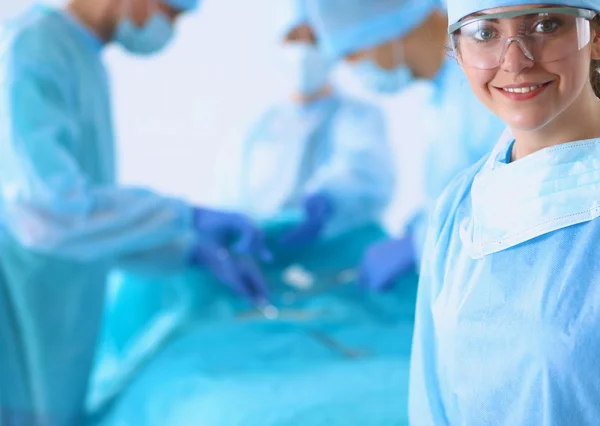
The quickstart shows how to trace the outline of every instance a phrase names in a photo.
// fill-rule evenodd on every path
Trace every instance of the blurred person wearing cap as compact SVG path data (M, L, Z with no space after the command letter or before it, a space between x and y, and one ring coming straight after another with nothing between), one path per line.
M468 88L468 84L456 61L448 55L447 17L442 3L438 0L309 0L309 15L314 22L316 33L329 55L345 59L359 81L372 91L388 97L402 92L417 81L428 81L434 88L422 113L423 120L417 124L417 131L425 133L426 145L422 177L425 202L405 225L403 236L377 244L367 250L360 268L361 284L368 288L379 290L389 288L399 278L419 268L421 254L423 249L430 207L445 187L456 174L477 161L492 148L491 141L501 134L504 124L490 113L478 107L480 103ZM415 184L416 176L404 176L402 168L399 172L401 193L397 195L402 201ZM392 134L393 144L411 144L411 140L403 140L405 129L398 125L400 134ZM402 115L393 119L402 123Z
M321 243L338 243L356 231L372 242L382 238L381 217L393 193L394 175L385 122L380 108L346 95L333 85L331 75L336 61L325 54L307 16L305 0L278 0L274 5L274 30L276 41L279 45L278 60L287 91L282 99L274 103L263 113L250 130L235 154L228 149L223 156L235 157L235 167L220 167L229 174L218 180L229 184L222 194L224 204L248 214L256 220L281 223L279 235L273 235L271 248L282 257L290 258L301 252L323 259L313 251ZM332 255L330 247L327 251L328 268L332 267ZM345 256L336 249L337 258ZM354 255L355 263L361 255ZM378 231L366 232L367 228Z
M260 231L246 216L231 212L209 210L144 189L119 186L116 180L116 158L109 81L102 57L104 47L114 42L135 55L150 55L162 51L172 39L178 17L197 8L199 0L73 0L58 9L37 5L2 27L0 45L0 208L6 235L0 242L0 262L3 272L0 284L0 424L67 426L82 424L85 397L97 340L109 272L116 267L126 267L156 276L191 267L207 269L224 285L253 301L266 298L266 285L256 261L268 257Z

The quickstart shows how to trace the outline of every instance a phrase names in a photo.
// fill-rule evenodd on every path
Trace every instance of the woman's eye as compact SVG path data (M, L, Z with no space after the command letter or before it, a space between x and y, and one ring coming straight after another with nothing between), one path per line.
M488 29L485 28L478 30L476 34L475 33L475 38L480 41L488 41L494 38L495 34L495 33L492 29Z
M535 26L535 32L538 33L550 33L556 30L559 25L560 24L555 21L549 20L543 20L545 21L538 22Z

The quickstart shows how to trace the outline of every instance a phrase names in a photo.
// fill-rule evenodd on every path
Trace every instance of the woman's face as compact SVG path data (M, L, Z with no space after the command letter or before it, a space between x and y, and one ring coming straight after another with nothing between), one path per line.
M588 100L593 93L589 78L590 60L600 58L600 37L595 29L592 29L591 42L579 51L575 45L571 54L553 62L539 63L527 57L517 42L512 42L507 49L503 62L495 69L485 70L464 66L459 53L458 58L473 90L479 99L494 113L515 130L532 131L540 129L560 117L571 120L577 112L577 106ZM529 9L536 6L502 7L487 12L493 13L525 8ZM530 93L514 93L514 88L530 88Z

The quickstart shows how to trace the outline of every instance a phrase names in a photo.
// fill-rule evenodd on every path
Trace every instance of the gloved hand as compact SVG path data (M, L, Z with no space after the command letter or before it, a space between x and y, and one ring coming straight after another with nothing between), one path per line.
M195 265L208 268L220 282L230 288L239 295L244 297L257 304L262 303L269 298L268 285L257 263L250 255L244 254L238 255L230 253L227 249L211 241L204 241L197 244L192 254L191 262Z
M372 290L380 291L388 289L393 285L394 280L406 273L411 269L415 267L415 250L413 244L411 234L398 239L392 239L375 244L368 248L359 268L359 284L362 286Z
M305 219L300 225L289 231L281 238L280 243L284 245L298 246L310 243L317 239L321 234L327 223L334 213L334 204L331 198L327 194L319 193L307 197L304 202Z
M209 240L215 243L218 248L223 248L227 250L233 247L234 251L240 254L257 255L260 259L268 262L273 258L266 246L263 234L257 226L246 216L241 214L200 208L194 209L194 226L197 232L202 239Z

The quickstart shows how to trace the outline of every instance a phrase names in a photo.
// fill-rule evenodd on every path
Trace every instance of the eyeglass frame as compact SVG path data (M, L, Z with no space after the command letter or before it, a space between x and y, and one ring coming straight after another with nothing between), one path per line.
M574 16L578 18L583 18L590 21L600 15L600 12L588 9L569 7L546 7L544 8L533 8L507 11L488 14L483 14L463 20L449 26L448 33L449 35L453 35L456 31L469 24L483 20L504 19L509 19L516 18L521 16L530 15L559 14Z

